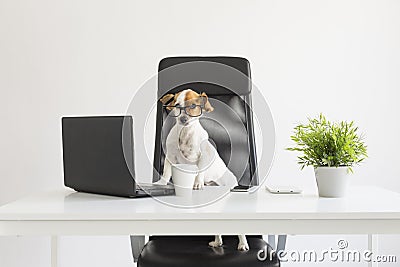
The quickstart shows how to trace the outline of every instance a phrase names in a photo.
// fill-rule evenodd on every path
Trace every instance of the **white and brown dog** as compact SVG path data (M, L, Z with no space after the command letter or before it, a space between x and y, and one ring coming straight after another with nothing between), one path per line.
M211 112L214 110L209 101L208 96L204 93L199 94L189 88L175 94L167 94L159 100L174 114L170 114L176 117L176 123L172 128L169 133L166 140L166 157L164 163L163 175L158 184L167 184L171 177L172 171L172 164L193 164L197 165L199 172L195 179L193 187L196 190L201 189L206 185L214 184L232 187L237 185L237 179L227 167L219 155L216 149L209 141L209 137L207 132L202 126L199 121L199 117L202 115L202 111ZM238 250L248 250L249 248L245 235L239 235L239 239ZM223 244L221 235L216 235L214 240L208 244L213 247L219 247Z

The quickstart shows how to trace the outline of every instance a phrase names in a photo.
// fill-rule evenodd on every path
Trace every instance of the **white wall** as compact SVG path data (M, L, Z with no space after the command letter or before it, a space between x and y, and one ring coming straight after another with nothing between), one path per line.
M396 163L400 149L398 116L400 109L398 104L400 81L400 2L395 0L283 1L232 0L174 1L106 1L84 0L61 1L41 0L37 1L1 0L0 5L0 105L1 128L0 135L0 204L38 190L62 187L60 117L67 114L119 114L124 112L136 89L155 73L159 59L171 55L235 55L247 57L252 64L253 80L261 88L269 103L275 118L277 138L275 162L268 179L270 183L289 183L315 188L311 169L300 172L293 154L284 150L290 143L289 136L295 123L322 112L332 119L355 120L366 135L370 158L355 172L353 184L374 184L400 192L399 171ZM77 252L71 238L62 238L61 266L82 266L90 260ZM107 249L92 246L103 241L109 249L122 247L129 242L121 237L108 238L75 238L81 250ZM43 266L49 251L40 237L34 246L31 239L23 243L35 257L30 266ZM0 238L0 266L23 266L19 260L5 257L4 248L18 239ZM101 252L97 266L106 266L113 256ZM114 253L128 261L130 251L115 249ZM76 252L79 260L71 263L66 255ZM389 238L390 244L398 246L400 238ZM330 245L335 236L325 243ZM359 240L357 244L363 245L365 241Z

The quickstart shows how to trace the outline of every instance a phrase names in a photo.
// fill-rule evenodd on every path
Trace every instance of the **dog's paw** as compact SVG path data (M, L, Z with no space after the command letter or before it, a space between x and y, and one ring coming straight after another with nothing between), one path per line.
M223 241L211 241L210 243L209 241L209 246L212 247L221 247L223 243L221 242Z
M200 190L204 188L204 183L195 182L193 188L195 190Z
M246 243L239 243L238 246L238 250L241 251L248 251L249 249L249 245Z

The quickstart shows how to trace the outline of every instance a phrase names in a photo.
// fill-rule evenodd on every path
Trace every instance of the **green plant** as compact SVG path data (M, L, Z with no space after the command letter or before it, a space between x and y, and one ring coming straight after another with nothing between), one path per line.
M298 162L302 169L306 166L314 166L314 168L324 166L332 167L347 166L349 171L352 172L352 166L361 162L367 157L367 148L363 141L363 136L357 133L359 127L355 127L353 122L342 121L337 123L328 121L322 113L316 119L308 118L308 124L299 124L294 129L294 134L290 137L297 145L289 148L286 150L302 152L302 155L298 156Z

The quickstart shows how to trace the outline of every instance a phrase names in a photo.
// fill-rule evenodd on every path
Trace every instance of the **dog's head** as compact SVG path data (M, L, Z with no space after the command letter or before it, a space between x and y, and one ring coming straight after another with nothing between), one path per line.
M182 91L175 94L167 94L159 100L165 105L167 110L173 112L172 116L176 116L177 122L178 123L184 126L190 125L193 121L198 120L201 115L203 111L208 112L212 112L214 109L209 102L208 97L204 92L200 94L190 89L187 89Z

